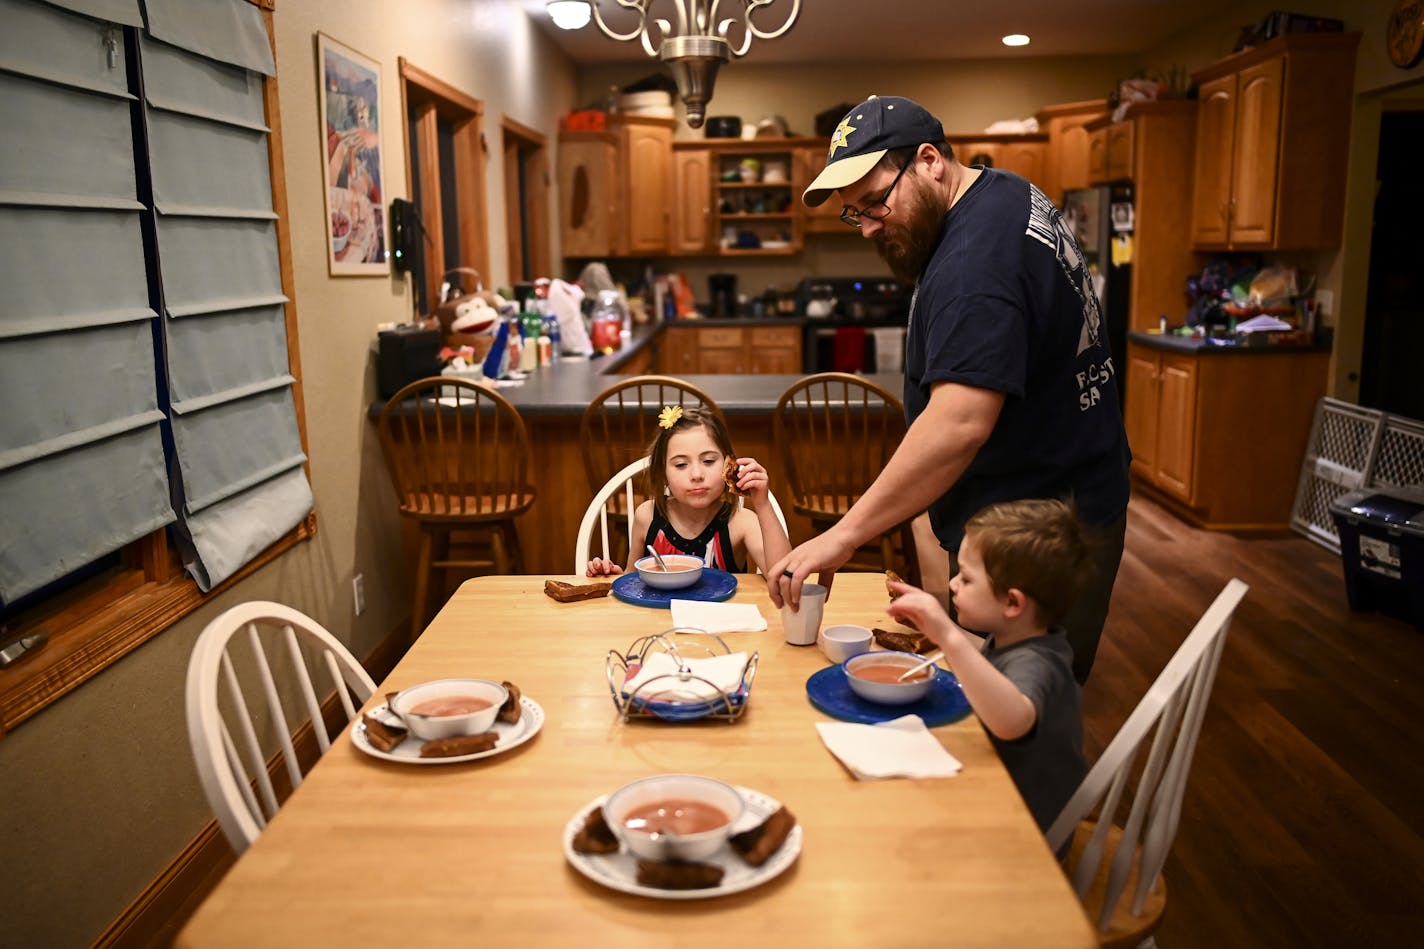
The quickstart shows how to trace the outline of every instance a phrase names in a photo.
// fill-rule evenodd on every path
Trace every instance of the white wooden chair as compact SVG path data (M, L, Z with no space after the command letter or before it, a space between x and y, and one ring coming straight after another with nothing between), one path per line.
M191 745L202 786L229 842L240 856L257 837L280 806L259 733L278 744L291 790L304 779L292 728L311 731L321 755L328 750L332 737L323 718L318 689L334 689L345 724L376 690L375 683L341 642L304 613L273 602L253 601L231 608L210 622L200 635L189 661L186 688L186 714ZM311 666L324 668L330 683L316 686ZM243 748L240 756L230 723L240 736ZM244 691L237 669L241 668L250 687ZM246 640L248 649L238 651L238 640ZM287 711L300 710L290 723Z
M624 531L630 538L635 507L635 481L648 468L649 458L645 456L630 463L611 477L594 496L581 521L577 535L574 574L583 575L590 559L590 548L594 538L594 528L598 528L600 557L610 559L613 548L610 542L610 508L615 508L613 516L625 518ZM768 493L772 509L782 529L787 530L784 514L774 495ZM625 502L616 506L609 503L617 496L621 496ZM738 498L737 503L742 504L744 499Z
M1231 580L1191 631L1047 831L1047 842L1056 851L1073 841L1064 866L1104 946L1155 946L1152 936L1165 909L1166 895L1161 875L1178 826L1186 780L1232 616L1249 587L1237 578ZM1114 819L1132 780L1130 809L1121 824ZM1146 763L1136 768L1138 755L1152 734Z

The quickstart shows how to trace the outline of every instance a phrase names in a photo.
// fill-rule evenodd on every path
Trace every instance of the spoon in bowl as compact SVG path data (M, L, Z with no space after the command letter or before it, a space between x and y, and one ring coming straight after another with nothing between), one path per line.
M661 556L654 548L652 544L648 544L646 548L655 560L660 568L664 573L668 572L666 565Z
M908 668L897 678L896 682L902 682L919 671L933 665L943 658L944 654L942 650L938 650L928 656L921 662Z

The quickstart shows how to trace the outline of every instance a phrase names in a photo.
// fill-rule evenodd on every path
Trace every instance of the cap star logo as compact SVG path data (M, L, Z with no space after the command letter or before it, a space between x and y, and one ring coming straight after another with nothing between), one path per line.
M848 147L849 144L847 140L848 135L858 129L849 124L849 117L841 120L834 132L831 141L828 152L828 160L833 157L837 148L842 147Z

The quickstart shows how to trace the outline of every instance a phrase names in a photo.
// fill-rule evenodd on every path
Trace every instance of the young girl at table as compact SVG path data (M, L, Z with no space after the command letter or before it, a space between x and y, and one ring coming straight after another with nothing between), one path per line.
M983 509L968 521L958 556L959 571L949 584L958 622L952 621L937 598L905 583L889 583L894 599L887 609L892 617L919 630L939 646L1040 828L1046 830L1085 777L1079 688L1072 673L1072 650L1060 622L1080 592L1091 569L1091 543L1072 508L1063 501L1038 499L1001 503Z
M645 555L649 543L660 554L686 554L702 559L709 567L733 573L750 572L753 567L763 570L790 552L790 543L771 506L767 472L755 458L735 456L725 425L716 413L672 405L661 409L658 434L650 448L647 475L650 499L637 506L630 535L629 559L625 568L601 557L590 560L585 574L591 577L632 571L634 563ZM744 496L745 506L735 504L736 495Z

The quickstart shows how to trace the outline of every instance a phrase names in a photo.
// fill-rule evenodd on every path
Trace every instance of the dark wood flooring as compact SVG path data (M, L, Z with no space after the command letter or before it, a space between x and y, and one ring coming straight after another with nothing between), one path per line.
M1424 944L1424 634L1405 621L1347 608L1341 557L1297 535L1245 538L1194 529L1149 500L1137 496L1130 506L1126 550L1097 662L1084 692L1085 742L1090 763L1106 745L1207 606L1234 575L1251 586L1233 621L1189 779L1178 836L1166 869L1168 904L1158 941L1165 948L1406 946Z

